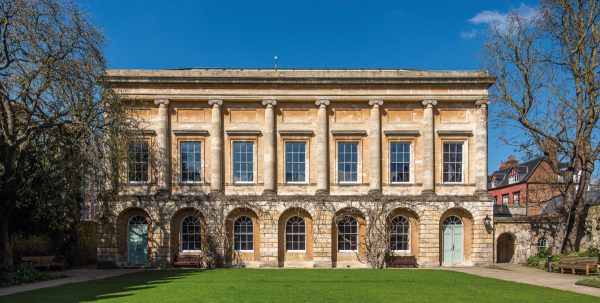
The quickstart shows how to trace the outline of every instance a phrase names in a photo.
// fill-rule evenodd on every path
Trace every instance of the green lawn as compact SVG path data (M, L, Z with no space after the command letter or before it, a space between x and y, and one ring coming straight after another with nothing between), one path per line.
M359 269L317 270L287 269L253 270L249 269L235 270L220 269L203 271L179 270L145 271L106 279L60 286L7 296L0 297L0 302L6 303L13 302L56 302L60 303L97 301L104 302L297 302L476 302L555 302L567 303L600 302L599 298L546 288L474 276L462 273L442 270L381 270Z

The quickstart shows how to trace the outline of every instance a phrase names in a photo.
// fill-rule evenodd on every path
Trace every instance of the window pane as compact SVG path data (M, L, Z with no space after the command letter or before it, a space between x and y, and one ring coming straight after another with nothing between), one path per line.
M306 240L305 231L305 222L303 218L298 216L290 217L286 223L286 250L305 250L305 244Z
M410 182L410 143L392 143L390 150L390 170L391 182Z
M234 223L234 250L253 250L253 224L252 219L246 216L238 217Z
M306 142L286 142L286 182L305 182L306 159L305 155L306 147Z
M234 142L234 161L233 165L234 171L234 182L253 182L253 164L254 154L253 156L254 148L253 149L254 142Z
M133 141L128 143L128 182L148 182L149 150L149 143L146 141Z
M357 177L358 163L358 143L348 142L339 142L338 145L338 178L339 182L354 182L358 181Z
M200 172L201 164L201 142L182 142L180 146L181 156L181 169L180 178L181 182L200 182L201 170Z
M201 248L200 221L195 217L189 216L184 219L181 224L181 251L190 250L200 250Z
M463 143L444 143L443 163L443 182L463 182L463 164L462 160L463 158L462 151L463 147Z
M342 218L338 222L338 251L351 250L356 250L358 243L358 232L357 234L358 226L357 221L353 217L347 216Z
M391 249L395 251L410 251L410 225L409 220L402 216L398 216L392 220L390 228L390 241Z

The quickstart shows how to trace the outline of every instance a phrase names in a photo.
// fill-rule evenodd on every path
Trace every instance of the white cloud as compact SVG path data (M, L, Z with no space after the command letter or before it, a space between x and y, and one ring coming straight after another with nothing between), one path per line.
M471 39L476 37L478 33L478 30L474 28L473 29L466 31L461 32L460 34L461 38L466 39Z
M495 27L502 31L507 31L509 24L508 18L511 13L515 13L520 17L526 20L533 20L538 14L537 8L523 3L520 3L519 7L510 10L506 12L500 12L496 10L483 10L467 21L475 25L485 25L491 28ZM461 32L461 37L467 39L476 38L478 31L474 28L469 31Z

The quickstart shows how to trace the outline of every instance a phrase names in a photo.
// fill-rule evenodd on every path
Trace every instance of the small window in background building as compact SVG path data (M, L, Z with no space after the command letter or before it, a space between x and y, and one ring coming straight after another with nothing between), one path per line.
M520 180L519 176L520 175L517 174L509 176L509 184L513 184L519 182Z
M539 250L547 249L549 245L548 240L546 237L543 236L539 238L538 241L537 245Z
M502 204L504 205L508 205L508 203L509 199L508 194L504 194L503 196L502 194Z
M513 195L513 205L517 207L520 207L520 192L514 192Z

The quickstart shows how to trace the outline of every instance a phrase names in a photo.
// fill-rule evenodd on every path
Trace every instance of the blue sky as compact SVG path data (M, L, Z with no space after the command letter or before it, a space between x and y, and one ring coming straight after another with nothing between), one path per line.
M487 27L491 21L500 22L507 11L516 10L525 14L535 5L535 1L398 1L257 1L223 1L89 0L77 0L104 33L108 43L105 52L110 69L154 69L196 67L274 67L274 54L279 56L279 68L405 68L447 70L470 70L482 68L482 45ZM491 172L510 154L520 155L510 147L505 147L498 138L504 128L490 124L489 144L489 165ZM490 109L490 118L494 120L496 104Z

